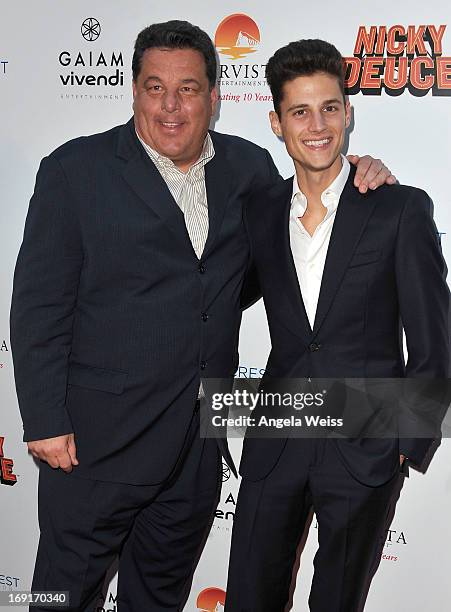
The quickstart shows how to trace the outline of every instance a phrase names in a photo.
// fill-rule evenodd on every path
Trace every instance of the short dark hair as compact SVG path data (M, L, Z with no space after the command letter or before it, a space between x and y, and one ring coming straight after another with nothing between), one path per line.
M280 106L283 99L285 83L293 80L300 76L308 76L320 72L328 74L337 78L343 98L345 99L344 81L345 77L345 66L343 58L335 46L325 41L317 39L306 39L293 42L277 50L269 60L266 69L266 78L272 93L275 110L280 118Z
M135 44L132 62L132 68L133 80L136 82L140 72L142 63L142 58L146 50L153 48L186 49L192 49L201 53L205 61L207 76L211 90L215 85L217 74L217 63L215 49L211 40L207 33L202 30L198 27L186 21L174 20L162 23L152 24L141 31L137 37Z

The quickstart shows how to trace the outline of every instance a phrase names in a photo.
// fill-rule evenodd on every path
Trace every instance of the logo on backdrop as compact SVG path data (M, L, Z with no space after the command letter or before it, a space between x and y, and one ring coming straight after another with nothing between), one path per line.
M215 512L215 520L212 529L226 533L231 532L231 530L235 516L236 501L233 493L229 492L225 498L220 503Z
M116 612L117 608L117 594L113 594L113 593L109 591L105 594L102 593L97 603L95 608L95 612Z
M222 481L223 483L228 481L229 480L231 475L231 471L227 464L223 461L222 464Z
M4 59L0 59L0 76L6 75L7 73L8 60Z
M91 17L84 20L81 25L81 33L84 39L90 42L97 40L99 38L101 31L101 27L99 21L96 19Z
M353 57L346 57L346 82L347 92L352 95L360 92L365 95L381 95L382 91L391 96L402 95L406 90L416 97L425 96L430 90L434 96L451 95L451 56L443 56L443 39L447 25L406 25L359 26L354 47Z
M2 360L2 357L6 356L7 353L9 353L9 348L7 343L5 339L1 340L0 341L0 370L4 369L5 365Z
M240 13L226 16L218 25L214 38L215 46L221 59L218 83L220 87L220 101L225 102L245 103L258 102L272 102L272 97L268 91L265 76L265 64L258 61L261 42L261 34L257 24L250 16ZM254 59L251 54L255 54L255 60L252 64L245 61L249 55L249 60Z
M384 548L381 555L382 560L394 562L398 562L402 553L405 549L404 547L408 546L408 543L405 532L403 531L392 529L388 529L386 538Z
M261 378L265 372L265 368L256 367L252 367L243 365L239 365L239 366L235 373L235 378Z
M67 37L68 48L59 52L58 57L59 70L60 99L65 101L82 100L115 101L122 100L124 96L123 92L124 82L124 59L122 50L99 48L95 43L100 36L101 28L99 21L93 17L89 17L82 22L77 41L82 37L83 45L77 49L71 38Z
M201 591L196 600L196 604L198 611L203 612L223 612L225 604L226 592L220 588L214 587L210 587Z
M259 29L255 21L245 14L232 14L222 20L217 29L215 35L215 45L219 53L233 60L243 58L247 55L256 51L260 43L260 34Z
M2 573L0 570L0 591L10 591L15 589L17 590L20 582L20 578L12 576L7 573Z
M17 481L17 476L13 473L14 463L12 459L5 457L4 450L4 442L5 438L0 436L0 483L6 485L15 485Z

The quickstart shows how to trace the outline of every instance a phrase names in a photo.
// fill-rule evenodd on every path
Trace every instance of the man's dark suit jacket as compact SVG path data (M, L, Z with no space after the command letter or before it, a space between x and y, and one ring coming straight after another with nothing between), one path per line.
M426 193L418 189L399 185L384 186L363 196L353 185L355 172L352 168L339 203L328 249L313 331L306 315L290 248L289 219L292 191L292 178L252 198L246 210L246 225L250 239L253 260L256 267L265 304L272 344L264 380L307 377L390 378L402 377L447 378L449 365L449 344L448 325L449 293L445 278L445 266L431 214L431 202ZM367 484L377 485L387 481L399 466L399 453L405 454L415 464L421 464L431 443L430 438L400 439L369 439L335 440L341 458L356 479ZM249 439L245 441L241 466L242 475L252 480L263 478L272 470L284 447L286 439ZM406 334L409 361L405 364L402 342L402 327Z
M240 293L249 255L248 241L242 220L243 208L250 194L279 176L268 152L242 139L211 132L216 155L205 167L209 217L209 234L201 261L196 257L185 226L184 217L161 176L136 137L132 120L105 133L69 141L42 161L26 223L24 238L16 267L11 316L11 336L17 389L26 442L75 432L80 476L115 482L151 484L163 481L175 464L191 420L199 388L200 377L232 377L238 364L237 346L240 321ZM225 442L221 444L224 456L229 457Z

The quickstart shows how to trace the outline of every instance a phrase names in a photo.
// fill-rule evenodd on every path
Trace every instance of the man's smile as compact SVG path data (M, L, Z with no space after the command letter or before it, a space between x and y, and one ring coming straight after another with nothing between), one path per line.
M328 138L303 140L303 144L310 149L317 150L321 150L326 149L331 142L332 141L332 137L326 137Z

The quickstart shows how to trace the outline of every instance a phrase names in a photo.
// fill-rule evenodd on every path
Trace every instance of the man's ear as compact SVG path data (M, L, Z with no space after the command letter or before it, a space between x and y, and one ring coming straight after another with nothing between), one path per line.
M216 86L215 86L211 89L210 94L210 99L212 115L216 114L215 113L218 101L218 92Z
M349 100L350 99L346 99L345 106L345 127L348 128L349 128L351 120L351 106Z
M276 112L275 111L270 111L269 116L269 117L271 128L274 134L279 137L283 137L282 131L279 118Z
M133 78L132 83L132 90L133 98L132 105L132 109L135 110L135 100L137 93L137 88L135 80Z

